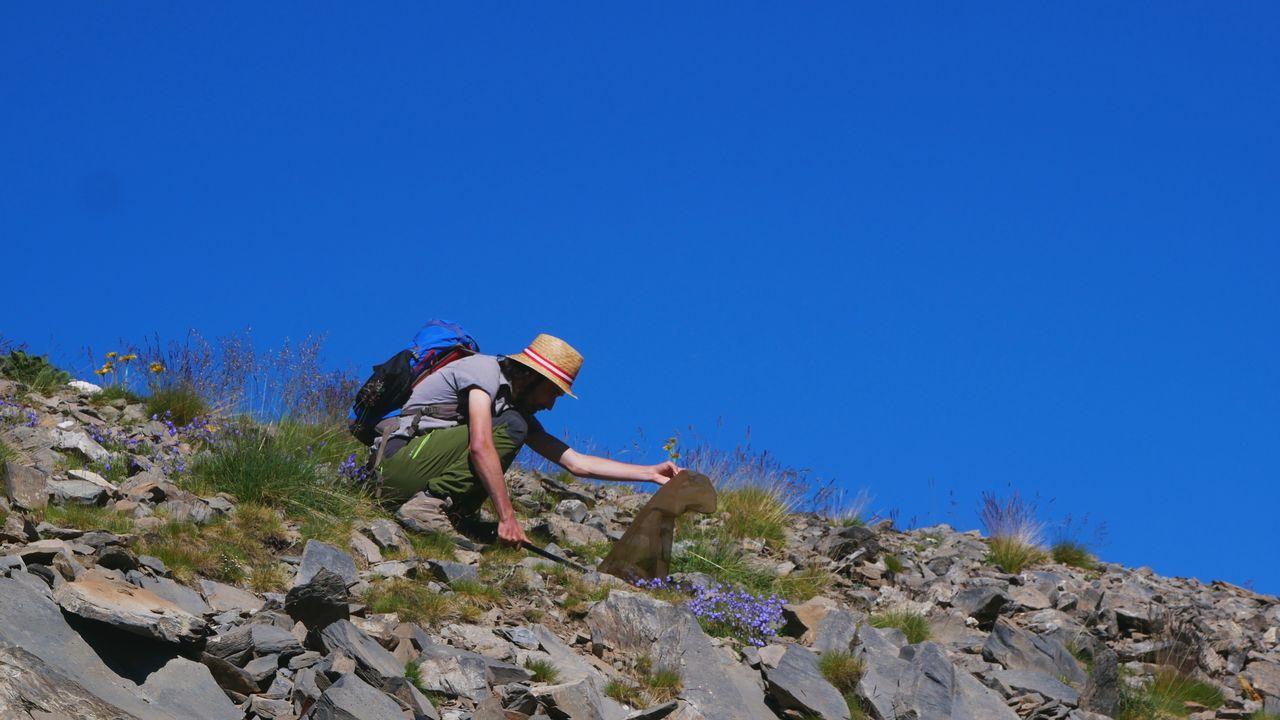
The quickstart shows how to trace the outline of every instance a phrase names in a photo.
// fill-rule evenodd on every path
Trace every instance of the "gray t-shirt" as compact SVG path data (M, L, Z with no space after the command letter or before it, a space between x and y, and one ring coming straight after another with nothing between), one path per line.
M419 432L457 425L466 421L468 391L472 388L481 389L493 399L491 409L495 418L508 410L514 410L510 381L502 374L498 357L478 354L454 361L426 378L413 390L401 413L399 426L393 437L410 438L412 418L418 409L429 406L454 406L457 410L445 418L438 407L433 414L423 413L418 424ZM541 425L531 416L525 416L531 432L541 429Z

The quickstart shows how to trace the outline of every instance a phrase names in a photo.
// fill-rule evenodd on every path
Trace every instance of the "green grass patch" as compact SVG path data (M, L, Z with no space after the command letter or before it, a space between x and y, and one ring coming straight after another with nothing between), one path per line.
M810 567L795 571L785 576L777 577L773 583L773 591L780 596L794 602L803 602L823 593L834 584L834 576L826 570L815 567Z
M188 483L199 494L227 493L241 503L254 503L283 509L288 516L323 525L331 525L372 516L376 513L372 500L362 491L336 478L333 471L296 443L296 439L287 432L278 435L270 428L246 424L241 424L227 430L221 440L194 458ZM322 528L312 527L313 536L320 536Z
M144 397L128 389L122 385L116 384L104 386L101 391L93 395L89 401L91 405L98 406L107 405L117 400L124 400L128 403L141 403L145 401Z
M475 580L468 580L464 579L455 581L449 587L457 594L478 604L486 610L504 599L501 588Z
M183 385L164 387L153 389L146 400L146 414L165 417L167 413L169 418L175 425L182 426L189 424L193 418L210 414L210 407L194 388Z
M1096 560L1088 550L1086 546L1081 543L1070 541L1061 541L1054 544L1051 550L1051 556L1055 562L1086 570L1092 570L1096 565Z
M659 668L650 672L645 679L646 693L652 702L657 703L666 702L676 697L682 690L682 678L678 670L674 668Z
M1046 557L1045 553L1038 548L1012 537L1000 537L991 537L988 541L989 552L988 561L1010 574L1019 574L1028 567L1045 561Z
M692 572L703 573L720 582L741 587L750 592L763 595L771 592L776 577L774 573L750 563L744 553L732 541L722 537L717 537L715 533L695 531L689 536L680 539L691 541L684 549L672 556L671 573Z
M247 504L238 508L235 517L200 527L188 522L169 522L143 534L138 546L139 553L159 558L179 582L190 583L200 576L223 582L248 585L259 592L283 589L290 575L275 559L272 548L284 544L284 527L276 512L269 508Z
M1 439L0 440L0 464L17 459L17 452L14 450Z
M363 597L363 601L373 613L396 613L402 621L422 624L428 626L436 625L448 617L453 609L453 604L447 596L432 591L423 584L403 578L393 578L373 584Z
M826 651L820 656L818 667L822 676L843 694L853 691L865 670L864 663L847 651Z
M1222 693L1216 686L1190 678L1171 669L1163 669L1150 681L1137 688L1130 687L1122 682L1121 707L1117 720L1160 720L1171 717L1184 717L1189 714L1185 706L1188 701L1197 703L1214 710L1224 704Z
M909 644L915 644L929 639L931 635L931 629L925 616L905 611L890 611L883 613L875 614L870 617L870 621L873 627L880 628L895 628L903 632Z
M839 691L844 699L849 710L852 720L862 720L865 716L865 711L860 700L854 691L865 670L864 662L846 651L826 651L819 658L819 670L823 677Z
M101 530L117 534L124 534L133 531L133 521L127 516L106 507L75 505L59 506L49 505L43 510L41 519L59 527L67 527L85 531Z
M619 703L632 708L640 708L645 706L646 700L640 688L637 684L625 680L611 679L606 684L604 688L604 694Z
M900 574L904 569L904 563L897 555L884 555L884 562L888 571L895 575Z
M558 680L560 675L558 668L548 661L530 658L526 660L525 667L533 675L532 679L536 682L552 684Z
M456 543L450 535L438 532L426 533L421 533L405 531L415 556L422 559L452 560L456 558Z
M791 505L779 489L763 486L745 485L721 493L718 499L721 530L724 536L734 539L758 539L775 549L785 546L786 530L790 519Z

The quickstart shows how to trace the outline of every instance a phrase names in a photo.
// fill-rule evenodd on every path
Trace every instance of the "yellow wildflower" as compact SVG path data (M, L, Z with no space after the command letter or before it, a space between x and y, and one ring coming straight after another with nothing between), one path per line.
M122 356L118 359L125 362L131 361L138 358L136 354L131 353Z
M154 361L149 365L151 373L158 374L164 372L165 367L162 363L158 361Z
M115 358L118 356L118 352L112 351L106 353L106 358L111 359Z
M95 369L94 373L100 376L105 375L107 371L105 368L100 368L96 370Z

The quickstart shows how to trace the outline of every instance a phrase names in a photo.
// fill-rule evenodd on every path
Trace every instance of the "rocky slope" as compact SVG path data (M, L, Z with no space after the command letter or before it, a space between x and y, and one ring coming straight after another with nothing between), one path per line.
M1209 584L1101 563L1088 570L1044 562L1013 576L987 563L988 545L978 534L940 526L901 532L889 526L841 525L803 514L792 517L785 543L740 542L755 567L774 576L807 572L827 579L807 601L787 604L774 624L768 601L743 595L709 601L713 579L693 573L644 589L592 571L581 577L540 558L488 552L466 541L454 552L426 553L416 533L444 529L429 503L420 502L392 515L358 520L347 537L305 540L298 522L286 522L266 540L251 579L230 572L240 583L181 573L143 551L175 522L254 534L233 497L191 493L180 477L198 443L128 402L92 403L88 386L17 397L18 387L0 380L0 438L8 448L0 512L0 718L398 719L403 718L739 719L744 718L1095 719L1122 715L1133 717L1251 718L1280 712L1280 606L1275 599L1218 581ZM600 559L589 550L618 537L647 498L618 487L568 483L515 470L507 478L516 500L562 551L591 566ZM1202 683L1217 693L1212 704L1142 707L1143 690L1170 678ZM758 613L759 646L747 634L717 632L716 607ZM419 592L396 613L377 613L376 590L395 586ZM905 634L899 619L924 616L928 640ZM424 614L439 598L452 599L448 610ZM114 513L67 512L78 507L103 507ZM250 563L234 553L225 563Z

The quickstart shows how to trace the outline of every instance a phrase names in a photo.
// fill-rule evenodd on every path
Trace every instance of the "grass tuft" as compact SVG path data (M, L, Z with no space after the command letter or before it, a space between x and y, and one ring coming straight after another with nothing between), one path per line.
M373 502L361 490L337 479L329 468L298 444L298 437L289 432L275 432L270 428L245 423L229 429L222 438L193 461L190 483L197 492L204 494L226 492L242 503L256 503L283 509L287 515L326 525L354 520L374 514ZM313 527L314 535L321 531Z
M1019 574L1027 567L1042 562L1046 559L1045 553L1037 547L1024 543L1016 537L1007 536L991 537L988 542L989 550L988 560L1010 574Z
M453 607L451 600L446 596L434 592L424 585L413 581L401 578L393 578L373 584L362 598L372 613L397 613L400 620L429 626L436 625L448 617Z
M1055 562L1086 570L1092 570L1096 565L1096 560L1083 543L1064 540L1054 544L1051 550L1052 557Z
M116 400L122 399L129 403L141 403L146 399L130 390L121 384L113 384L103 387L101 391L93 395L89 401L91 405L98 406L106 405Z
M865 670L864 663L847 651L830 651L822 653L819 659L819 670L823 677L843 694L852 692L861 678Z
M54 525L73 528L86 531L101 530L117 534L124 534L133 531L133 522L130 518L107 507L75 505L59 506L49 505L43 511L41 519Z
M1158 672L1152 680L1136 688L1122 684L1121 707L1117 720L1161 720L1172 717L1185 717L1188 713L1184 703L1191 701L1215 710L1225 703L1220 689L1213 685L1186 676L1166 667Z
M543 660L530 658L525 661L525 668L531 672L535 682L539 682L551 684L555 683L559 678L560 672L551 662Z
M904 569L904 564L898 556L894 555L885 555L884 560L887 570L891 573L896 575L901 573Z
M197 417L209 414L210 407L195 389L186 385L175 385L175 386L155 388L146 399L146 414L165 417L167 412L170 420L175 424L181 426L188 424Z
M71 380L70 374L50 363L45 355L31 355L22 350L12 350L6 355L0 356L0 376L17 382L36 392L47 392L65 384Z
M783 490L777 486L767 486L743 485L720 494L718 501L723 535L733 539L758 539L775 549L785 546L786 532L790 517L792 503L786 498Z
M808 567L777 578L773 583L773 591L780 596L784 597L793 602L803 602L823 593L834 584L834 576L826 570L815 567Z
M16 459L17 453L0 438L0 464Z
M915 644L929 639L931 635L931 629L925 616L905 611L898 610L872 615L870 619L872 626L879 628L896 628L903 632L909 644Z

